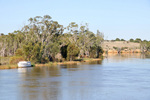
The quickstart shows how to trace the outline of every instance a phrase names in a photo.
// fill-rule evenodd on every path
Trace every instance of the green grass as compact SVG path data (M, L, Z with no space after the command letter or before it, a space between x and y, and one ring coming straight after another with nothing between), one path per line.
M80 59L76 59L73 61L83 61L83 59L81 58Z
M53 62L49 62L48 65L51 66L53 65Z

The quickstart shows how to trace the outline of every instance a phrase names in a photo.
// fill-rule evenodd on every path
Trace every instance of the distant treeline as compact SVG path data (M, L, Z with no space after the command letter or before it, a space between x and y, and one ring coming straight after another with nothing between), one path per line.
M126 41L138 43L145 42L150 42L150 41L144 40L139 39L141 38L132 39L132 38L128 40L117 38L114 40L111 41Z
M8 35L1 34L0 37L0 56L2 57L15 56L19 57L19 56L26 60L29 60L36 63L45 63L51 61L73 60L77 57L91 57L93 58L100 57L103 52L102 47L101 49L101 44L103 40L103 34L98 30L95 34L89 30L88 26L87 24L79 26L79 25L74 22L72 22L66 27L65 28L62 24L61 26L57 21L52 20L52 18L48 15L46 15L42 17L41 16L37 16L29 19L29 24L24 26L21 30L14 31L13 33L8 33Z

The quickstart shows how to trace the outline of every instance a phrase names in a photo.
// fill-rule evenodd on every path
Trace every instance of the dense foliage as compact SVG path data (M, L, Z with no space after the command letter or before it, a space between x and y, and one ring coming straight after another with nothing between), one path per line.
M141 38L136 38L135 40L131 38L130 41L131 42L140 43L140 47L142 52L145 53L146 52L150 52L150 41L144 40L139 39Z
M135 40L131 38L132 39L129 39L130 42L139 43L143 41L139 38L136 38ZM127 40L117 38L113 41L125 41Z
M140 43L141 49L143 53L146 52L150 53L150 41L147 41L145 40Z
M100 53L102 53L101 43L103 40L103 34L100 32L98 30L96 34L95 34L89 30L88 25L84 25L78 26L75 22L71 22L67 27L63 27L65 26L59 24L57 21L53 21L51 17L48 15L46 15L42 17L41 16L37 16L29 19L29 24L24 26L21 30L15 31L13 33L9 33L8 35L1 34L0 37L0 55L1 57L14 56L22 56L25 60L29 60L34 62L37 63L43 63L51 61L55 61L64 59L69 60L74 60L76 56L77 57L99 57Z

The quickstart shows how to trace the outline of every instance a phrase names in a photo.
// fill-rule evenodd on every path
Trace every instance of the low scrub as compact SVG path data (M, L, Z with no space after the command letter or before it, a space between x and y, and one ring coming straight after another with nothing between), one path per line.
M10 57L0 57L0 65L5 65L9 64L9 61Z
M24 61L25 59L21 56L12 56L14 57L10 57L9 64L16 64L20 61Z

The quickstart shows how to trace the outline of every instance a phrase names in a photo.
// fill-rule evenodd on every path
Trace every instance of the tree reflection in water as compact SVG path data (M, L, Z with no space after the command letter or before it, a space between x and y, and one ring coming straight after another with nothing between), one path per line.
M0 72L0 81L1 87L0 92L1 94L0 99L6 98L10 98L11 95L11 100L16 100L16 98L19 100L76 100L92 100L90 99L99 100L134 100L132 99L139 100L149 100L149 92L150 76L149 72L150 68L150 60L148 55L130 54L123 54L121 55L109 55L101 61L90 62L73 65L66 65L50 67L36 67L24 69L2 70Z

